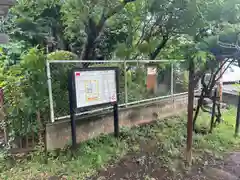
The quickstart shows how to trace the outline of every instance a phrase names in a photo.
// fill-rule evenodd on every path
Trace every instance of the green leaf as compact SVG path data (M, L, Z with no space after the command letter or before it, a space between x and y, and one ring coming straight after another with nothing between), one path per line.
M119 44L118 44L116 52L116 56L120 58L124 58L128 56L129 54L129 50L126 44L125 43L121 43Z
M144 54L148 54L149 53L151 48L147 42L145 40L144 42L138 45L138 48L139 52L143 53Z

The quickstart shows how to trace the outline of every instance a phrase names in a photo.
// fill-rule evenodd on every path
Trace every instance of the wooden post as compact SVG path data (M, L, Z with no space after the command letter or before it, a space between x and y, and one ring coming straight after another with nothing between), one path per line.
M192 145L193 127L193 118L194 100L194 82L193 84L194 78L194 64L193 59L190 59L189 66L189 75L188 92L188 113L187 130L187 139L186 156L186 160L189 165L191 165L192 161Z

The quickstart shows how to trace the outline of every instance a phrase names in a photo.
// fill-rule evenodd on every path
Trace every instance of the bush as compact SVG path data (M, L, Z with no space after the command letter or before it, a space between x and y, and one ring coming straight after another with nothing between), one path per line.
M1 83L4 87L4 94L6 114L7 124L10 137L15 138L15 137L27 135L29 133L34 132L38 132L40 126L39 125L40 121L38 122L36 117L38 112L45 112L48 107L47 102L47 91L45 71L44 69L45 65L45 57L42 51L35 48L29 50L29 52L21 56L21 63L16 65L12 66L2 74L5 78Z
M47 55L47 59L50 60L77 60L78 58L79 57L75 54L71 52L62 50L58 50L60 51L56 51L51 53Z
M67 115L69 114L69 106L68 87L68 75L71 69L76 66L77 63L65 63L59 64L52 63L50 67L51 68L52 86L53 92L54 108L56 117ZM53 60L77 60L78 58L76 54L66 51L61 50L59 51L53 52L47 55L47 57L50 61Z
M49 103L48 98L47 79L46 75L45 68L46 57L43 51L36 48L32 48L26 53L21 56L21 60L19 64L10 67L4 71L0 71L0 77L4 77L4 80L1 79L0 85L4 87L5 108L7 113L7 124L10 136L13 139L19 136L24 136L28 134L33 132L37 133L42 127L45 122L49 120ZM70 58L74 59L77 57L74 54L66 51L58 51L48 55L51 59L55 58L58 59L62 56L62 59ZM55 71L61 76L57 77L60 83L66 85L67 81L66 68L63 67ZM67 94L67 88L57 88L61 91L55 94L58 103L64 102L64 103L68 102L68 99L64 99L64 94ZM58 86L57 82L52 86L54 87ZM38 117L40 114L40 120Z

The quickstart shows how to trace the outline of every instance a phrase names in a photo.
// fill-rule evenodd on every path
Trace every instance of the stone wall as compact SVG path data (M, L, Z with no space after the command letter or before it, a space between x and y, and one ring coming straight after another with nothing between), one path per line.
M179 95L174 97L165 98L157 101L143 104L140 104L136 106L132 106L128 108L124 108L119 110L119 119L120 127L126 126L127 127L131 127L142 124L148 123L157 119L161 119L181 113L187 109L187 94L183 95ZM77 141L78 143L98 136L103 133L109 133L113 132L113 119L112 112L105 112L77 118L76 125L77 123ZM48 150L52 150L58 148L64 148L66 145L71 143L71 130L70 119L65 119L67 120L59 121L46 125L46 141Z
M223 93L223 102L230 105L235 106L237 107L238 105L238 96L235 94L227 93Z

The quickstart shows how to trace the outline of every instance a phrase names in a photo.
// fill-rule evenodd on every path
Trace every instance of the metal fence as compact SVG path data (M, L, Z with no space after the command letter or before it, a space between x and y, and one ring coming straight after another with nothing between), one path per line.
M82 64L89 63L89 67L119 67L120 71L120 88L119 101L120 107L128 107L134 105L140 104L178 95L187 92L188 82L188 72L184 64L184 60L138 60L140 61L132 60L103 60L99 61L95 60L94 61L72 60L48 60L46 64L48 81L49 98L50 106L50 118L52 122L70 117L69 114L68 86L68 72L75 67L81 67ZM150 89L151 83L151 78L148 78L148 69L153 66L156 71L156 77L154 83L155 84L154 88ZM110 108L98 109L89 109L84 112L78 113L81 115L106 110Z

